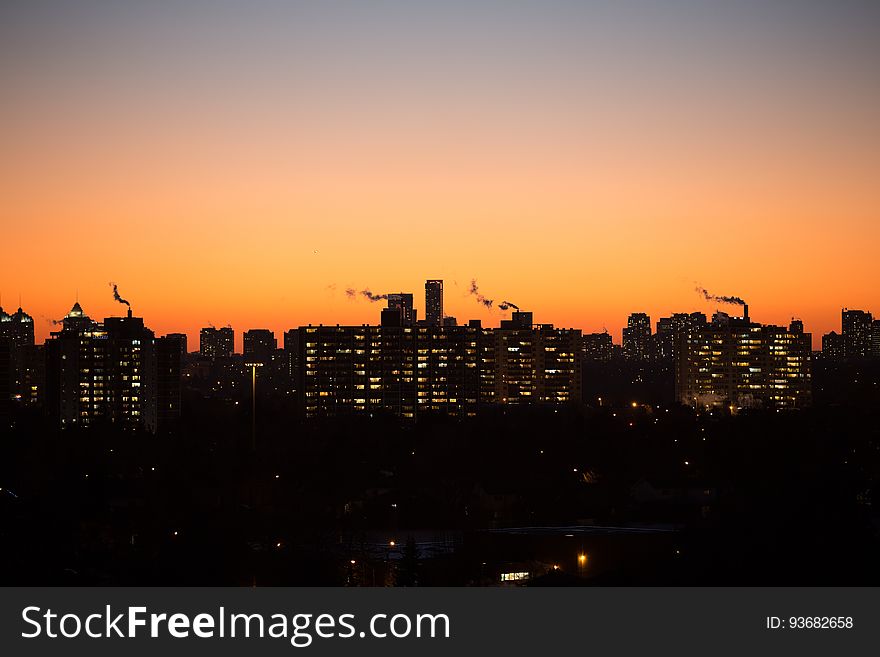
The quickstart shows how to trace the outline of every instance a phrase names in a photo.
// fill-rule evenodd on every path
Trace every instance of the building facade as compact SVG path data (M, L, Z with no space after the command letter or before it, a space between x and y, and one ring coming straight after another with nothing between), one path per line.
M613 347L612 337L609 332L584 334L582 337L582 351L584 361L595 363L609 363L612 357Z
M737 318L719 313L706 325L690 332L676 360L676 397L681 403L697 407L768 408L802 408L811 404L811 336L796 324L788 328L753 323L747 317Z
M158 401L160 397L155 335L144 326L143 318L131 316L106 318L102 324L91 320L76 303L63 321L61 330L52 333L46 344L46 397L49 416L55 419L60 427L85 427L108 424L125 429L140 429L155 433L158 423ZM179 344L173 343L179 358Z
M868 358L872 355L872 343L873 317L869 311L843 309L841 317L844 353L844 357L849 360L856 360Z
M483 404L562 404L579 402L581 398L581 331L554 328L548 325L525 328L483 329L477 321L461 326L310 326L298 328L298 338L289 342L299 350L295 361L300 363L296 379L305 418L323 418L362 414L388 413L410 421L430 413L462 418L474 416Z
M651 319L646 313L633 313L628 316L627 325L623 330L622 337L623 354L626 359L636 361L645 361L650 359L651 351Z
M243 354L247 362L257 362L263 365L267 365L272 362L274 354L277 349L277 341L273 332L268 329L251 329L243 333Z
M441 326L443 321L444 314L443 293L443 280L438 279L426 280L425 287L425 321L428 326Z
M392 293L387 295L387 308L393 310L398 310L400 315L400 321L402 326L414 326L417 322L417 316L413 304L413 295L410 293L404 293Z
M207 327L200 330L200 336L199 352L201 356L212 358L220 358L233 356L234 351L234 330L230 327L223 327L218 329L214 327Z

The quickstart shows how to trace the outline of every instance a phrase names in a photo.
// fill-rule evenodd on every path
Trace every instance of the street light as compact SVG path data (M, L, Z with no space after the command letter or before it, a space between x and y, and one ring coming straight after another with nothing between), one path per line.
M256 372L258 367L262 367L263 363L254 361L256 362L245 363L246 367L251 367L252 371L252 450L256 452Z

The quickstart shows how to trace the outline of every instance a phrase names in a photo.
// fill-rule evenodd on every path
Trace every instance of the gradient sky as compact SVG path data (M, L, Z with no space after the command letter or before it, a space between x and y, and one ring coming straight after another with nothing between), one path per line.
M207 324L284 329L306 323L376 323L381 305L346 297L347 286L380 292L413 291L422 317L424 278L445 278L447 314L497 325L502 313L483 309L466 293L473 277L489 298L507 299L535 312L536 321L613 333L616 342L629 311L648 311L653 320L676 311L716 310L693 291L697 282L717 294L743 296L757 321L784 324L797 315L815 335L839 328L841 306L880 311L880 4L876 0L650 1L277 0L161 2L4 0L0 7L0 290L6 310L22 305L34 316L40 341L78 297L93 318L122 312L107 284L112 280L157 333L185 330L196 349L198 328Z

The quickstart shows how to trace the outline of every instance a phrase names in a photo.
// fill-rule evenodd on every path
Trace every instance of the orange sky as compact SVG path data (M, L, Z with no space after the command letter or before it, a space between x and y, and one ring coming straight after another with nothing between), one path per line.
M736 32L717 44L709 22L702 37L682 43L675 25L652 26L607 18L630 47L616 60L612 38L581 53L580 36L549 20L525 41L512 18L492 32L459 30L463 17L449 13L443 39L410 16L405 39L381 21L354 40L337 33L352 26L315 8L315 37L294 47L266 27L281 20L216 16L206 25L162 15L114 16L104 31L17 14L10 16L32 32L2 46L0 73L9 100L0 105L3 145L0 149L0 290L6 310L22 304L34 316L40 341L78 296L86 312L97 318L120 313L107 285L112 279L155 332L187 331L194 350L199 326L268 327L278 332L303 323L376 323L381 305L347 299L346 286L381 292L412 291L422 317L424 278L445 278L447 314L496 325L502 314L481 308L466 292L473 277L488 297L513 301L541 321L619 335L628 312L647 311L653 320L676 311L716 310L693 291L696 282L719 294L743 296L757 322L786 323L797 315L815 335L839 328L841 306L880 311L878 284L880 133L880 87L854 52L817 47L805 27L765 28L746 45ZM846 43L855 50L862 43L848 31Z

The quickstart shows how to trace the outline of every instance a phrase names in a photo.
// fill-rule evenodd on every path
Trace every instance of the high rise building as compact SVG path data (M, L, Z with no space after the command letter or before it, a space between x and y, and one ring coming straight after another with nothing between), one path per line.
M130 309L127 317L108 317L101 324L90 319L77 303L63 320L61 330L52 333L46 344L46 383L48 412L63 427L85 427L108 423L127 429L144 429L153 433L157 429L159 389L155 338L153 332L146 328L142 318L132 316ZM179 343L173 345L179 355Z
M20 306L17 311L11 315L4 312L0 306L0 335L11 339L14 345L24 347L34 344L34 325L32 317L25 312Z
M759 407L780 408L801 408L809 405L811 400L811 336L796 325L789 328L752 323L747 316L740 318L718 313L710 323L691 331L676 359L676 396L681 403L701 407L731 406L735 408Z
M285 356L284 368L285 366L286 379L289 389L296 389L296 383L301 365L299 348L300 332L298 329L291 329L284 332L283 341L283 348Z
M413 295L410 293L404 293L392 293L387 295L387 309L398 309L400 312L402 326L414 326L416 323L416 312L413 306Z
M12 414L12 382L13 378L11 362L11 342L7 337L0 336L0 427L7 428L11 422Z
M607 363L611 361L613 344L611 335L607 332L586 334L582 335L583 353L583 357L585 361L596 363Z
M833 331L822 336L821 347L821 352L824 360L836 362L844 359L844 343L842 335Z
M873 317L869 311L842 309L842 331L844 347L844 357L849 360L865 359L872 354L872 331Z
M234 352L234 330L230 327L223 327L218 329L214 327L208 327L200 329L200 340L199 351L201 356L211 358L230 357Z
M472 417L483 404L557 404L579 402L581 398L581 331L556 329L549 325L525 328L483 329L477 321L464 326L311 326L298 328L297 346L300 364L297 374L297 385L305 417L319 418L357 414L389 413L409 420L432 412L457 417Z
M251 362L256 362L266 365L272 362L273 357L277 348L277 341L273 332L268 329L251 329L243 333L243 353L246 361Z
M494 331L494 403L511 404L545 403L550 404L581 402L581 390L582 338L580 330L554 328L550 325L539 325L534 328L500 328Z
M673 363L682 343L692 331L705 325L707 321L705 314L698 312L692 313L675 313L669 317L661 318L657 323L656 332L652 337L651 355L653 359L666 363Z
M874 319L872 323L872 331L871 335L872 347L871 354L873 359L880 359L880 319Z
M299 392L304 415L310 418L324 418L359 414L388 413L407 419L415 419L415 342L412 327L365 326L316 326L300 327L297 343L300 364L296 387Z
M416 331L416 376L417 414L436 413L462 418L476 415L480 401L480 342L483 331L479 326L449 326L445 327L419 327Z
M181 408L181 387L182 369L186 353L186 334L172 333L155 340L157 391L157 427L163 428L173 424L180 418Z
M443 280L435 279L425 281L425 285L426 315L425 317L427 326L441 326L443 321L444 314L443 293Z
M651 336L651 321L649 316L644 313L633 313L628 316L627 327L623 328L622 343L624 357L630 360L641 361L645 361L650 358Z
M7 341L8 357L8 363L7 370L4 376L8 378L8 397L17 402L27 403L31 401L36 401L36 390L31 390L36 384L38 373L38 360L37 355L40 350L35 347L34 332L34 323L32 317L20 308L15 312L9 315L0 308L0 340Z
M181 352L181 358L185 360L188 354L188 336L184 333L168 333L165 337L172 339L179 345Z

